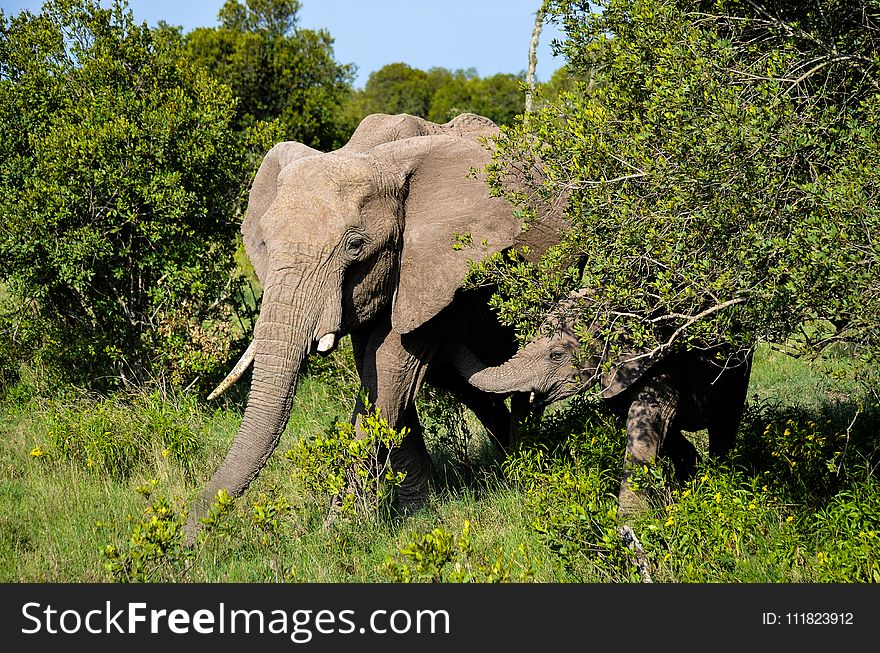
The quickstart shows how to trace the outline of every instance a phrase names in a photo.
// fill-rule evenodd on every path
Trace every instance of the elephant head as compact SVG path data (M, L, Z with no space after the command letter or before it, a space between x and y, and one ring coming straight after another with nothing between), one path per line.
M191 536L217 491L224 488L233 496L241 493L260 470L276 446L288 420L301 364L310 353L331 351L342 335L367 328L380 314L388 316L396 333L409 334L430 320L452 301L468 270L469 262L514 245L521 228L505 199L490 196L485 183L470 172L491 162L491 153L480 140L498 129L487 119L467 113L442 126L409 116L374 115L366 118L345 147L324 154L297 142L279 143L268 152L253 181L242 229L245 247L264 292L250 353L253 360L252 384L241 426L227 455L191 511L188 532ZM466 234L475 247L453 248L456 236Z
M510 405L526 404L526 410L537 409L569 396L596 383L600 385L602 398L608 400L612 410L626 426L627 442L623 478L619 495L619 513L624 519L644 509L647 504L630 480L634 467L656 459L662 448L672 459L680 479L686 478L694 469L698 456L694 446L681 431L708 429L710 456L726 457L733 448L747 393L752 359L752 352L736 352L722 346L708 349L652 351L624 351L609 361L609 354L593 328L586 327L583 340L576 333L577 318L584 313L581 302L588 290L579 290L564 300L549 314L542 327L542 335L528 343L506 362L494 367L486 366L466 348L460 345L447 353L453 365L469 384L485 392L513 395ZM527 392L533 396L531 403L524 399ZM510 444L516 444L516 435L513 431Z
M630 352L618 354L609 366L603 344L593 336L586 347L576 334L575 327L582 308L582 301L589 291L581 289L572 293L558 304L544 320L539 330L539 335L520 349L512 358L498 366L490 367L484 365L467 349L460 347L451 355L453 363L468 383L481 390L493 393L530 393L532 407L539 408L568 397L596 383L600 384L602 397L607 399L625 392L658 361L659 357ZM586 329L587 338L594 334L595 329Z

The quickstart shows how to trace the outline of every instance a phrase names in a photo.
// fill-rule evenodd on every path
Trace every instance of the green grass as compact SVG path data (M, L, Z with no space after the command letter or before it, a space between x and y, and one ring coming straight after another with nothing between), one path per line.
M146 560L141 579L164 581L324 582L414 580L638 581L633 558L617 536L616 498L625 438L601 406L583 398L559 406L533 428L520 450L502 462L475 421L442 395L428 397L422 405L431 450L437 464L437 493L428 508L414 515L339 520L329 531L322 529L328 498L308 493L283 454L300 436L326 432L334 418L348 418L352 389L333 375L351 373L338 359L333 365L316 365L301 383L289 425L267 467L195 551L181 548L178 535L185 509L224 456L239 424L242 392L212 407L192 397L89 397L73 390L48 392L27 375L0 400L0 582L99 582L125 579L113 560ZM654 580L676 582L855 582L880 580L880 485L877 481L879 412L864 403L858 387L830 380L818 367L763 349L756 355L748 410L733 460L725 465L706 459L690 482L677 485L663 467L647 471L642 482L650 490L651 508L633 525L645 547ZM864 409L853 422L860 401Z
M761 346L756 350L750 384L749 393L751 402L772 402L784 405L812 407L833 404L851 404L860 398L863 391L856 383L834 378L827 372L841 369L847 365L847 359L833 358L814 361L794 358L781 351L765 346Z

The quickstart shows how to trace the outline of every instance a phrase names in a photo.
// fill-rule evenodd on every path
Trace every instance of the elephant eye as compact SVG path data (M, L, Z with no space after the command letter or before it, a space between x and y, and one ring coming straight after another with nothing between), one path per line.
M562 351L553 351L550 355L550 360L555 363L560 363L564 361L567 357L566 353Z
M347 248L350 254L355 255L359 254L361 250L362 250L366 243L365 239L359 236L355 236L348 241Z

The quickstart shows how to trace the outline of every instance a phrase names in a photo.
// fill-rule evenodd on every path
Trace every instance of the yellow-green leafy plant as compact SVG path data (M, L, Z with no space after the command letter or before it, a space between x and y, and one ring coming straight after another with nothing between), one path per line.
M189 546L185 543L183 530L187 515L183 502L156 495L159 482L155 479L150 479L134 489L148 501L143 511L143 518L137 522L132 516L128 516L129 529L127 534L116 533L114 541L99 548L104 568L112 581L125 583L148 582L181 582L191 572L205 548L213 540L228 539L233 531L230 519L235 504L224 489L219 491L206 517L202 518L203 527L196 546Z
M439 526L424 534L413 533L411 541L400 549L401 561L388 556L380 568L381 572L395 582L406 583L416 582L485 583L527 582L534 577L534 566L522 544L516 552L508 554L499 549L488 555L482 555L474 548L470 520L465 520L460 535L456 536L448 532L443 526Z
M104 560L104 566L112 581L129 583L144 582L172 582L180 580L196 552L183 544L183 526L185 522L185 511L164 497L152 497L158 483L154 479L136 489L147 498L148 504L144 509L143 519L132 524L129 534L121 543L107 544L99 550Z
M393 430L377 408L365 401L365 409L359 419L359 432L351 422L336 421L326 433L298 440L285 454L285 458L293 463L292 474L316 500L326 500L332 504L333 517L357 517L378 518L389 505L393 490L401 484L405 474L392 470L389 452L399 446L409 429Z
M171 459L189 473L195 456L204 445L197 434L198 411L193 398L182 398L178 401L164 400L156 393L149 395L118 396L114 398L96 400L85 395L74 401L48 401L42 409L44 421L48 425L47 442L37 447L44 456L71 461L91 472L110 475L120 479L128 478L138 466L154 464L157 459Z

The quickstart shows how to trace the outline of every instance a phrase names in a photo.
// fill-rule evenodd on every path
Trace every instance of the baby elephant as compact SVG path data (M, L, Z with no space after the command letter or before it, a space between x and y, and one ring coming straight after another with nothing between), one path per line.
M540 336L523 347L508 361L496 367L485 366L470 352L463 348L451 353L452 362L468 382L483 391L512 395L512 405L541 408L599 382L602 397L626 427L627 441L623 480L620 493L620 514L629 515L643 510L645 501L631 490L629 480L634 464L646 464L662 453L673 459L678 477L685 478L692 472L697 460L697 451L681 432L708 429L710 455L724 458L732 451L745 402L751 367L751 354L737 361L725 356L722 350L676 351L654 356L642 355L637 352L622 354L603 369L604 349L601 342L585 351L574 333L578 300L584 291L578 291L560 304L545 321ZM511 434L511 446L517 435Z

